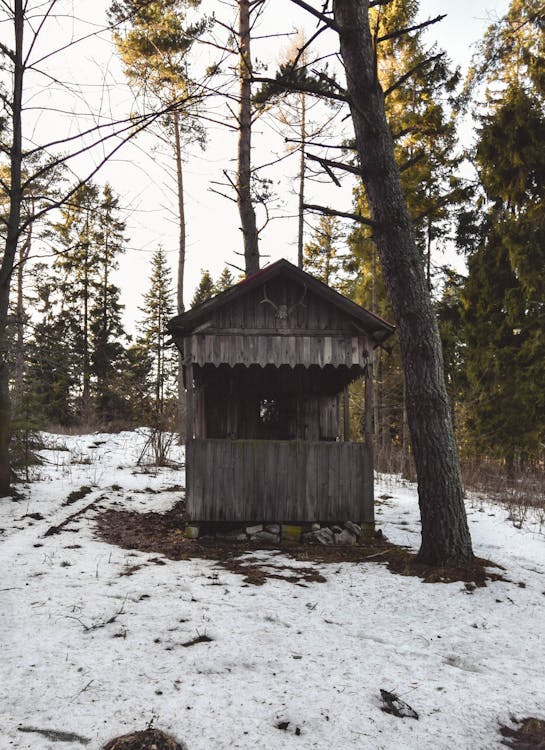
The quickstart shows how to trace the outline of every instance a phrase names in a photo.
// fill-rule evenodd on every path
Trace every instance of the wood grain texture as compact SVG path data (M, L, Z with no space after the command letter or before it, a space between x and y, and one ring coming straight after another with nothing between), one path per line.
M191 465L186 488L188 514L192 521L271 522L297 523L312 522L340 522L348 520L368 523L374 520L372 490L372 466L368 447L359 443L283 441L265 440L209 440L191 440L187 446L187 464Z

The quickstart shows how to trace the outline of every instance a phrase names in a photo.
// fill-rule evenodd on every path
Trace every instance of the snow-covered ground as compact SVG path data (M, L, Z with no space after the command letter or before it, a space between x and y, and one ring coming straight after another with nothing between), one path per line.
M467 505L476 554L503 564L508 582L494 582L470 592L462 583L427 584L418 579L391 574L382 563L313 564L328 580L303 586L272 578L258 588L207 560L165 561L166 565L145 564L157 555L120 549L95 539L91 511L69 524L60 534L44 537L45 530L98 498L102 507L165 511L180 497L183 471L167 469L145 474L136 465L144 439L143 433L46 438L70 450L44 452L49 462L38 469L41 478L24 489L25 499L0 501L0 635L2 642L0 666L0 747L34 750L98 748L109 738L153 723L184 741L189 750L245 749L396 750L482 750L502 747L498 726L514 716L545 716L545 536L529 522L520 530L507 520L506 509L474 498ZM379 503L377 521L390 540L417 548L419 540L416 488L392 477L381 477L375 494L393 496ZM419 720L397 718L381 710L380 688L395 692L421 715ZM62 502L84 484L92 491L67 507ZM287 560L281 553L261 552L262 559L276 565ZM213 640L184 649L182 644L204 633ZM63 731L50 737L20 728ZM139 563L142 567L129 576L121 573Z

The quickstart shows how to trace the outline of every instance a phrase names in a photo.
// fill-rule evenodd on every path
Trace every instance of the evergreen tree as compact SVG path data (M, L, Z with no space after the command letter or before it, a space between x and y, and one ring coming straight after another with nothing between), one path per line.
M95 222L99 193L97 186L90 183L77 190L70 204L61 209L61 220L52 227L60 243L60 247L54 265L60 276L60 289L63 302L62 313L70 322L72 348L79 361L81 375L80 394L80 415L84 422L89 422L92 418L91 387L91 365L92 357L91 334L91 310L96 284L98 264L98 255L94 250L96 243L96 231Z
M215 293L219 293L226 290L230 288L236 283L234 278L230 270L225 266L215 285Z
M108 183L104 188L96 217L96 244L94 248L97 274L95 285L96 290L90 309L90 324L92 343L91 371L94 378L93 387L95 410L100 420L107 422L124 416L124 399L119 387L123 372L125 351L122 341L126 337L121 318L123 307L120 302L120 288L113 283L112 275L118 269L118 256L125 251L124 222L119 219L119 199L114 195Z
M167 324L173 314L174 308L171 273L164 250L160 246L153 255L151 263L151 273L149 290L144 294L143 318L139 326L137 344L149 359L151 363L149 382L153 402L152 417L160 427L168 414L168 407L175 395L177 357L173 346L167 346Z
M456 147L457 143L455 121L447 106L452 101L459 78L459 71L452 71L444 54L435 47L427 49L422 29L411 33L394 35L377 46L377 72L382 87L387 93L385 103L387 116L394 139L396 160L400 167L403 192L413 223L415 238L425 263L428 282L431 289L433 270L432 255L434 246L450 234L453 215L467 194L456 174L461 158ZM386 5L371 10L371 23L378 37L384 37L400 29L415 26L419 8L419 0L394 0ZM356 234L354 241L359 255L372 255L371 230L363 226ZM357 209L368 216L365 195L359 190L356 201ZM403 81L403 76L412 70L412 74Z
M125 336L121 320L120 289L113 283L112 276L117 267L119 254L124 250L123 223L118 217L118 200L107 185L101 195L97 186L90 182L76 193L72 202L61 210L61 220L52 226L52 240L60 245L54 267L59 276L60 309L58 313L67 323L70 344L80 377L79 382L79 413L82 420L88 423L97 417L106 422L123 415L123 401L118 385L122 370L123 346L122 341Z
M454 214L467 194L455 172L461 160L456 148L456 133L454 120L448 107L459 79L457 71L452 71L444 55L435 47L428 49L425 43L423 30L397 35L393 32L416 25L419 8L419 0L394 0L386 5L379 5L370 11L371 26L377 37L392 36L377 44L377 72L382 87L387 93L385 101L386 112L394 140L396 161L400 167L403 193L412 220L415 239L424 263L429 287L433 285L433 249L450 235ZM408 448L409 444L405 408L405 387L399 343L393 341L390 356L378 351L375 360L375 433L379 466L383 455L387 462L391 461L392 447L400 447L402 451L402 470L409 468ZM387 319L393 319L393 313L382 276L371 228L361 224L348 238L355 260L354 282L350 291L352 298ZM370 215L363 188L356 192L356 213Z
M110 18L118 24L114 39L124 66L124 71L132 88L144 102L149 102L152 106L169 107L173 110L162 120L163 130L172 145L176 168L176 183L178 203L179 247L177 289L177 313L184 312L184 286L186 243L186 222L184 200L183 160L184 138L204 144L204 133L196 118L198 101L194 84L189 73L189 54L195 41L207 26L208 20L204 18L192 23L188 19L190 11L200 6L200 0L154 0L144 3L139 0L113 0L109 12Z
M341 245L344 245L345 235L340 220L333 216L322 215L319 220L318 224L313 233L313 238L304 246L304 265L305 269L326 284L338 288L343 285L342 277L347 258L346 252L342 254Z
M192 308L206 301L215 295L217 291L210 272L206 269L201 269L201 278L199 284L196 289L191 304Z
M475 158L484 194L480 214L475 212L473 230L464 234L468 259L468 275L463 294L463 317L466 351L469 411L467 421L469 436L475 449L481 454L503 459L509 471L513 470L516 459L525 460L536 455L545 435L545 398L541 387L545 374L545 157L542 144L545 138L545 113L543 93L534 87L531 71L519 62L526 57L515 46L513 58L506 58L501 69L506 87L498 91L496 79L490 82L488 112L482 116ZM508 14L515 8L521 8L520 2L514 2Z
M34 312L32 335L27 343L25 376L20 416L27 412L31 412L37 425L42 428L57 424L64 427L74 424L76 420L75 390L80 383L79 364L81 359L76 354L72 345L72 318L63 308L60 302L58 282L51 273L51 269L43 264L37 264L33 270L33 295L31 301Z

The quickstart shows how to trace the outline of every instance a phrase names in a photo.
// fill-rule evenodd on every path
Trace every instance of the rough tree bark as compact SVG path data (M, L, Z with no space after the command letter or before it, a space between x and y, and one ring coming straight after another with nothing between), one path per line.
M16 324L15 353L13 371L12 406L13 413L17 415L20 414L23 397L23 390L25 366L25 332L26 316L24 306L24 269L30 253L32 242L32 224L26 230L24 242L20 245L17 269L17 285Z
M9 193L10 203L4 252L0 272L0 496L8 495L10 491L10 467L9 450L11 409L9 387L8 343L7 335L10 283L15 261L19 237L22 196L21 168L22 164L22 121L21 117L24 64L23 59L23 11L22 0L14 0L14 33L15 42L13 54L12 143L10 151L10 184Z
M303 270L304 260L304 214L305 192L305 173L306 151L306 96L303 92L300 96L301 106L300 153L299 176L298 207L298 267Z
M259 269L258 235L255 212L252 201L251 190L251 131L252 123L251 100L251 85L252 67L250 51L250 0L239 0L239 67L240 89L237 196L244 247L245 269L247 276L256 273Z
M182 153L179 112L175 111L173 115L174 138L177 186L179 233L177 291L177 315L181 314L185 311L184 294L184 285L186 250L186 231ZM182 355L178 353L177 383L178 397L178 425L179 438L182 443L185 436L185 424L186 402L183 375Z
M334 19L339 35L341 56L345 67L348 95L365 189L375 227L374 236L397 322L404 365L407 396L407 414L418 480L419 501L422 525L422 542L418 558L430 564L469 561L473 554L464 505L459 465L444 377L440 337L428 290L422 261L414 241L410 220L402 193L398 167L395 161L392 139L385 113L383 92L377 79L373 44L368 21L369 0L333 0Z

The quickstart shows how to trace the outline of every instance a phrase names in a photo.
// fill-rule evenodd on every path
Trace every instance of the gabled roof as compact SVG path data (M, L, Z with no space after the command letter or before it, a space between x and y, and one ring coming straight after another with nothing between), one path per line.
M312 292L333 305L358 322L378 345L395 332L395 327L376 315L350 300L311 275L284 259L280 259L241 281L229 289L218 294L201 304L171 319L168 326L169 333L174 336L189 335L196 328L208 319L211 313L224 306L230 304L247 293L280 276L291 279L304 285Z

